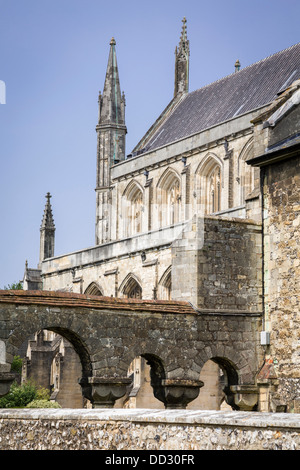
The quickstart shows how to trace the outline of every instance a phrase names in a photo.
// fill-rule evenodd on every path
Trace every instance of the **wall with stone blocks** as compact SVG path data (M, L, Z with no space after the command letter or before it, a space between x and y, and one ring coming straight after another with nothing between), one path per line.
M25 409L2 409L0 413L0 450L167 450L300 450L300 414L272 413L180 410L110 409L90 409L86 410L48 409L41 410Z
M264 227L264 239L265 303L265 329L270 332L270 347L269 354L273 358L277 375L279 379L279 387L275 395L278 402L282 401L288 403L293 407L293 401L300 398L300 366L299 343L300 319L299 312L300 308L299 287L300 265L300 251L299 247L300 229L300 155L287 160L271 165L264 170L265 185L264 190L264 209L265 216Z

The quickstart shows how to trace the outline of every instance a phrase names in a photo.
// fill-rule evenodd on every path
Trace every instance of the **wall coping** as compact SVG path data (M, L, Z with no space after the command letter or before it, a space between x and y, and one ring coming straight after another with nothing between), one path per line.
M293 430L300 433L300 414L296 413L270 413L231 411L201 410L164 410L142 409L33 409L0 409L0 420L6 419L36 421L49 420L80 421L123 421L148 424L153 423L177 425L190 425L194 426L201 425L225 427L230 426L248 428L277 428Z

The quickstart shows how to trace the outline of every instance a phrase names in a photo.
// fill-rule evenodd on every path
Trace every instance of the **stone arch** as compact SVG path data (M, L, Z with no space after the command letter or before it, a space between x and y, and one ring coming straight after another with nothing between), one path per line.
M142 219L144 196L144 192L142 187L137 181L133 180L127 185L122 195L121 212L123 223L123 237L129 237L141 232L142 232Z
M13 333L6 343L7 355L6 359L7 363L11 363L15 355L17 355L19 350L27 340L35 335L35 333L44 330L51 331L63 337L72 345L80 360L82 371L82 379L84 380L91 376L93 372L92 361L87 346L81 337L71 328L62 325L58 325L56 321L52 321L51 319L47 320L47 312L45 312L45 318L43 319L36 317L36 321L32 322L21 322L21 326L14 329Z
M162 359L157 356L153 354L142 354L141 356L146 362L146 364L150 366L150 372L151 388L152 386L154 396L160 401L164 402L165 397L164 396L164 392L162 386L162 382L166 377L164 365Z
M208 153L203 159L198 166L195 173L195 189L197 205L200 209L199 213L208 214L220 211L222 207L221 200L221 195L223 183L223 162L218 156L212 153Z
M177 223L180 221L181 203L181 179L179 175L173 168L169 167L165 171L160 178L157 184L156 190L157 192L157 202L159 223L159 227L172 225Z
M98 296L102 296L104 295L103 290L99 285L98 283L93 281L89 285L85 290L84 294L86 294Z
M140 279L134 274L133 273L129 273L122 282L119 288L119 292L121 293L122 297L129 298L134 298L141 299L142 297L142 288Z
M239 375L237 366L229 359L224 357L218 356L214 356L209 359L217 365L221 370L223 374L222 383L222 389L226 403L233 409L238 409L235 403L234 396L233 392L231 387L237 386L239 383Z
M172 280L171 276L172 266L169 266L165 271L161 277L158 284L158 298L162 300L171 300L171 296Z
M148 397L151 393L154 398L161 403L156 402L156 408L162 408L165 403L165 395L163 383L166 377L165 366L161 357L154 353L146 353L139 350L139 346L136 344L125 358L130 362L128 369L128 374L132 381L130 386L127 391L127 395L123 401L123 404L130 402L130 398L137 397L139 393L145 392L145 387L148 391ZM151 401L150 396L149 399Z
M239 204L244 205L246 199L251 193L254 189L254 173L255 169L250 165L246 164L247 160L253 156L254 148L253 137L251 137L246 143L243 148L238 157L237 166L237 181L239 185Z

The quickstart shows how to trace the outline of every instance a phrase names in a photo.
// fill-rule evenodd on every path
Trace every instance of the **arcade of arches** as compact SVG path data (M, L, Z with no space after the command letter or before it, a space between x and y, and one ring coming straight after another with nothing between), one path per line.
M0 328L2 351L1 363L9 365L14 355L20 353L25 341L31 338L30 346L26 351L26 377L34 377L35 352L48 349L48 355L39 356L42 385L52 387L52 399L60 398L63 406L123 407L142 406L173 408L203 408L220 409L224 401L234 409L257 409L258 392L254 383L257 367L255 350L258 339L255 334L249 339L249 331L257 331L260 318L255 315L233 320L223 316L210 317L204 313L200 315L186 302L153 301L134 299L117 299L86 295L61 293L0 291L0 326L9 323L11 335L5 327ZM239 348L232 346L237 333L244 339ZM9 371L0 374L0 382L9 383ZM70 404L70 386L72 391L77 387L74 402ZM249 361L246 368L244 361L245 355ZM215 340L211 339L216 327ZM84 399L80 397L80 386ZM75 352L71 352L71 344ZM35 334L36 327L39 333Z

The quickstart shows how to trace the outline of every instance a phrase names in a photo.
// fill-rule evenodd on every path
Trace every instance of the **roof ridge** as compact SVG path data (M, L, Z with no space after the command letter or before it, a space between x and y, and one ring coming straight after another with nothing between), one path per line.
M297 43L292 45L280 51L278 51L266 57L246 66L246 67L242 68L237 72L232 72L232 73L218 79L199 88L188 93L188 95L190 95L204 89L230 77L239 75L246 70L267 60L275 56L283 53L287 51L288 50L300 45L300 42Z

